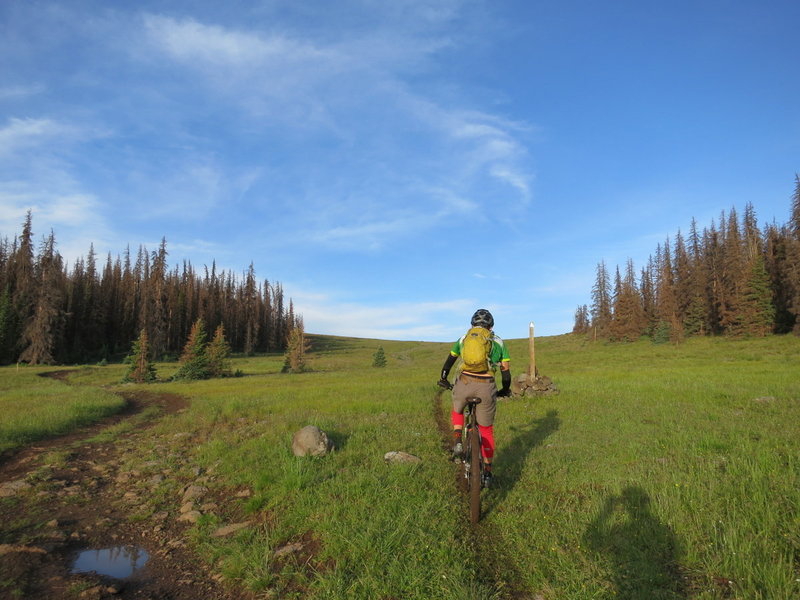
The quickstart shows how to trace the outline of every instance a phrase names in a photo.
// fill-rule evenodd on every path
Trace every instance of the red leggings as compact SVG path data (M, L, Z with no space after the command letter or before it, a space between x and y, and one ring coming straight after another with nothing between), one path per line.
M495 443L493 435L493 425L487 426L478 425L482 443L482 456L486 459L490 460L493 458L495 447ZM464 414L453 411L451 413L451 418L454 428L463 428L464 424Z

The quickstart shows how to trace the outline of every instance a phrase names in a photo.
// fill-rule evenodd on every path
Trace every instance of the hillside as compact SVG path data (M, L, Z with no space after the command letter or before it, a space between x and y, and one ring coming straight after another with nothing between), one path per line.
M92 597L169 597L545 599L622 598L788 598L800 596L800 401L797 375L800 339L788 336L753 339L693 338L680 345L592 343L573 335L537 339L537 367L558 383L559 395L501 401L496 428L496 488L484 492L485 517L471 528L437 421L448 410L450 393L438 394L435 383L449 344L311 336L307 374L281 374L282 354L234 358L242 377L196 382L119 385L123 365L75 368L53 380L43 368L1 369L4 440L23 422L10 416L40 401L24 391L43 384L41 402L80 403L87 394L102 404L127 400L129 412L70 437L26 443L0 464L2 490L16 489L0 499L1 597L43 598L95 590ZM132 545L148 552L150 578L99 585L96 576L67 572L78 549ZM337 447L331 455L315 459L292 456L292 433L310 423L326 431ZM515 374L526 369L527 339L509 341ZM418 465L387 465L384 454L397 449L422 458ZM371 367L377 347L384 347L387 366ZM177 365L157 364L159 376L166 378Z

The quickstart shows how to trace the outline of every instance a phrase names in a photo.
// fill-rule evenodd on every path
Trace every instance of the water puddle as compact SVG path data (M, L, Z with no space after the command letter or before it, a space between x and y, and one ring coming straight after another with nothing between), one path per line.
M121 546L103 549L94 549L81 551L72 565L71 573L86 573L93 572L118 579L125 579L131 576L144 567L150 557L145 549L128 546Z

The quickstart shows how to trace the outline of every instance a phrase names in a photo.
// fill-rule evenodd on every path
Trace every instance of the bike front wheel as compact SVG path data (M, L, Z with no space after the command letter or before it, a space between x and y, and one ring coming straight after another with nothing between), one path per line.
M471 427L468 432L467 448L470 465L468 486L469 492L470 522L475 525L479 520L481 511L480 500L482 473L482 468L480 444L480 437L475 427Z

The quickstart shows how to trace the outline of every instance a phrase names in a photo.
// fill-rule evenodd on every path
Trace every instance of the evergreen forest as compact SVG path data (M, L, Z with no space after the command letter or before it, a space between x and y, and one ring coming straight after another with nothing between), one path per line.
M741 217L735 208L721 214L719 221L700 231L694 218L687 238L680 232L657 247L644 268L637 274L632 260L628 259L624 269L617 268L612 274L603 260L597 265L596 278L591 294L591 306L584 305L577 307L573 332L618 341L631 341L647 335L657 342L669 341L678 342L688 335L764 336L769 334L800 333L800 176L796 176L789 224L780 225L773 223L759 228L754 207L748 203Z
M0 364L23 362L31 364L84 363L125 356L142 330L146 332L152 359L174 359L180 354L194 322L201 318L212 332L221 324L232 351L246 353L284 351L290 331L301 323L290 300L286 305L281 284L257 280L252 263L240 277L229 271L217 271L214 263L200 273L187 261L173 268L169 268L166 240L162 239L158 249L150 252L142 245L134 257L129 249L114 259L109 253L104 263L99 264L93 247L69 267L56 248L55 236L52 231L36 247L30 211L23 222L22 233L12 240L0 239Z

